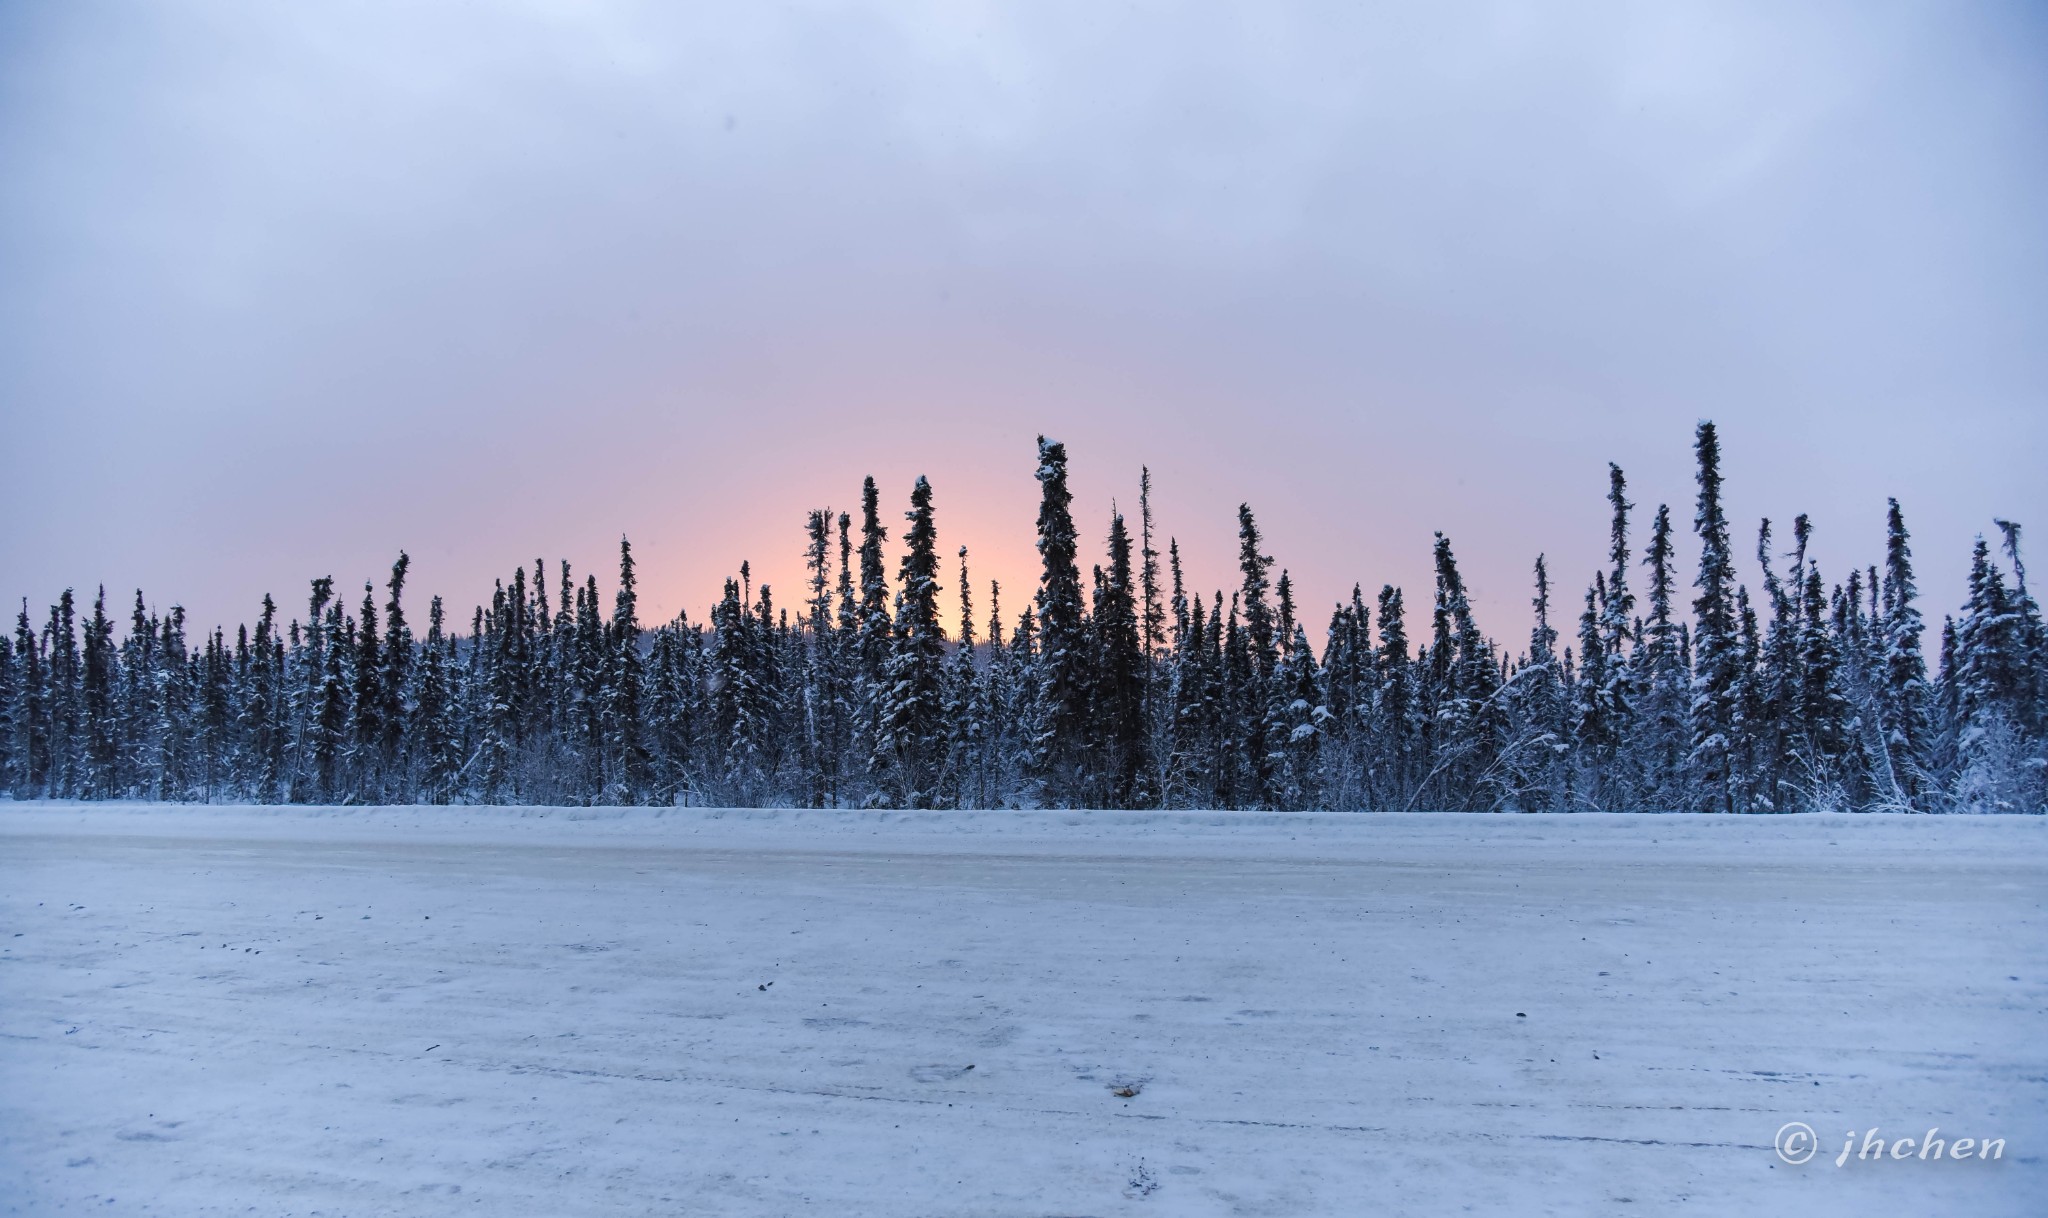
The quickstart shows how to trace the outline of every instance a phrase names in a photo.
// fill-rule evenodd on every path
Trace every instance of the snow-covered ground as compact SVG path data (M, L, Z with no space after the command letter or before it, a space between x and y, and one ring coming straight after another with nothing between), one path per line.
M1724 1214L2039 1213L2048 1190L2048 818L1311 816L1245 814L668 812L475 809L283 810L0 805L0 1213L504 1215ZM1833 1162L1845 1131L1874 1126L1885 1136L2005 1137L2002 1160ZM1773 1135L1796 1119L1820 1131L1821 1154L1797 1168L1773 1155Z

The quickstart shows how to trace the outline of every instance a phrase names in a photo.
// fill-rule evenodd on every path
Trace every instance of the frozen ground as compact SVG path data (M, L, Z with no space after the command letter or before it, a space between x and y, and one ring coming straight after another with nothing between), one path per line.
M299 810L0 806L0 1213L351 1215L1158 1215L2039 1213L2048 1188L2048 818L1792 818L545 812L485 809ZM2002 1161L1833 1162L1844 1131L1875 1125L1890 1136L2005 1137ZM1801 1168L1778 1162L1771 1140L1792 1119L1820 1130L1822 1154Z

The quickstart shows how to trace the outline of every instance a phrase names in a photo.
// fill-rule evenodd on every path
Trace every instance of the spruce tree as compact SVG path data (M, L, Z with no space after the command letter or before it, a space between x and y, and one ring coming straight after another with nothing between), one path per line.
M17 619L13 650L18 667L14 711L9 725L15 740L12 790L17 799L39 798L48 795L51 770L50 704L44 652L28 613L25 597Z
M100 587L85 632L81 687L85 746L85 764L80 794L87 798L106 799L116 797L116 765L119 725L115 702L117 673L112 623L106 612L104 585Z
M958 548L959 574L959 624L952 659L946 678L945 704L941 718L947 741L947 759L940 787L943 793L942 806L986 807L990 796L984 755L987 705L983 683L975 662L975 628L967 546Z
M1728 526L1722 504L1718 438L1712 421L1700 422L1696 435L1699 495L1694 527L1702 546L1694 606L1696 626L1693 632L1692 746L1688 764L1699 810L1722 812L1736 811L1729 758L1734 748L1735 697L1740 680L1739 663L1740 650L1734 607L1734 580Z
M258 802L271 803L280 798L285 778L285 727L283 721L283 662L280 642L276 639L276 604L269 594L264 595L252 646L250 673L242 708L242 735L249 745L251 794ZM138 618L141 611L138 592Z
M461 767L458 736L452 719L455 710L442 599L436 595L430 602L428 631L419 659L417 700L414 715L417 731L416 751L419 758L419 791L424 802L438 804L452 801Z
M354 791L358 801L381 802L381 755L384 736L382 717L383 691L380 667L381 655L373 584L365 581L360 624L353 638L353 714L351 756L355 773Z
M1968 597L1962 617L1954 624L1953 662L1945 667L1954 692L1955 768L1951 798L1956 807L1970 811L2032 810L2041 804L2041 774L2048 769L2039 738L2029 738L2026 728L2034 697L2038 652L2030 657L2027 645L2027 613L1995 563L1984 539L1978 536L1972 556Z
M387 771L404 774L402 756L410 724L411 671L416 642L402 610L402 593L411 560L402 550L393 566L387 588L390 595L385 607L385 630L382 653L378 666L379 718L383 733L380 743L380 761ZM536 564L536 579L541 578Z
M1438 532L1435 543L1436 595L1426 693L1431 713L1430 734L1434 780L1430 789L1440 809L1453 810L1474 806L1479 778L1490 771L1500 746L1506 718L1495 698L1500 682L1492 647L1478 630L1449 539Z
M1141 633L1144 652L1148 659L1156 655L1164 644L1165 611L1161 601L1159 582L1159 553L1153 546L1153 519L1150 503L1150 486L1149 467L1141 467L1140 498L1141 531L1140 540Z
M4 634L0 634L0 789L13 794L21 789L19 767L21 760L18 746L17 717L20 700L20 676L16 665L13 641Z
M1270 588L1269 572L1274 560L1261 552L1263 541L1250 508L1242 502L1238 510L1240 551L1239 557L1245 647L1249 662L1235 686L1240 709L1236 717L1242 732L1245 778L1250 787L1245 797L1253 807L1266 807L1273 793L1274 767L1269 729L1272 710L1272 677L1278 662L1275 615L1265 596Z
M1802 586L1800 602L1800 686L1795 718L1802 731L1794 752L1801 767L1806 806L1826 810L1842 810L1842 790L1845 763L1851 743L1848 727L1849 703L1843 688L1842 655L1826 618L1828 604L1817 565L1810 563Z
M1149 806L1153 798L1147 782L1150 770L1145 716L1148 663L1133 582L1132 546L1122 514L1113 512L1108 540L1110 563L1095 616L1096 662L1092 705L1095 713L1094 752L1095 797L1100 806L1126 808Z
M1067 455L1063 443L1039 438L1037 478L1042 492L1037 528L1042 570L1036 601L1037 653L1033 676L1033 707L1026 766L1045 803L1062 807L1074 806L1087 792L1090 713L1088 702L1090 658L1077 557L1077 537L1071 513L1071 495L1067 486Z
M610 774L616 803L642 802L648 785L648 756L641 734L643 661L640 652L640 629L637 617L637 587L630 541L621 536L620 580L607 642L611 658L606 719L607 749L615 767Z
M814 807L827 807L836 796L837 720L838 700L835 655L837 648L830 583L831 514L827 508L810 511L806 523L806 565L811 583L806 629L808 645L802 670L803 743L808 803Z
M1409 650L1403 591L1392 585L1384 585L1377 597L1377 613L1381 640L1377 664L1379 680L1379 699L1374 718L1373 737L1380 742L1378 772L1371 783L1375 799L1382 807L1412 807L1419 793L1419 767L1424 709Z
M944 638L938 615L938 565L931 484L920 475L912 492L906 537L907 551L901 563L891 652L886 669L880 729L875 744L875 769L883 778L897 807L918 808L933 807L945 753L943 718L945 710Z
M2004 548L2014 572L2013 608L2019 619L2017 631L2028 676L2021 681L2016 717L2029 736L2040 736L2048 726L2048 663L2042 662L2048 655L2048 630L2038 603L2029 590L2020 546L2021 524L2010 520L1995 519L1994 524L2001 532Z
M80 776L84 766L83 713L81 703L81 669L76 631L76 611L73 590L67 587L51 610L44 632L43 647L47 657L50 716L51 790L55 797L75 799L81 792Z
M1512 738L1507 755L1513 805L1525 811L1561 810L1565 800L1563 756L1566 751L1567 693L1557 649L1558 633L1550 624L1550 585L1545 557L1539 554L1534 565L1535 594L1532 600L1534 619L1528 652L1512 677Z
M1322 674L1303 628L1295 621L1275 672L1274 712L1270 716L1269 734L1275 745L1276 802L1289 810L1315 807L1322 791L1322 768L1329 716Z
M1650 569L1649 612L1634 659L1636 671L1631 682L1641 698L1635 763L1629 768L1641 776L1631 805L1645 810L1672 811L1687 807L1684 766L1690 737L1688 686L1680 628L1673 614L1672 596L1675 587L1673 529L1667 505L1660 505L1654 518L1650 543L1644 563Z

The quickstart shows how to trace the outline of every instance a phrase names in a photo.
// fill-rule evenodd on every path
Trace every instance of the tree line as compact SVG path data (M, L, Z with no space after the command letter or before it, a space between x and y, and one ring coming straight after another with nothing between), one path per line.
M1101 556L1084 579L1062 444L1038 441L1040 585L1011 622L992 583L985 626L977 621L965 550L941 557L929 481L913 488L894 572L877 487L866 479L859 514L808 513L804 599L785 607L742 566L704 620L640 625L631 544L621 539L618 587L607 612L594 579L536 563L501 580L461 632L434 597L419 635L404 609L407 557L352 605L327 576L312 581L302 618L265 597L254 624L192 636L180 607L158 615L138 592L122 639L103 590L86 612L68 589L38 624L24 602L11 640L0 634L0 785L15 797L286 802L1332 809L2039 812L2048 802L2048 636L2026 582L2018 524L1998 520L1999 550L1978 537L1960 610L1944 618L1931 674L1908 534L1894 499L1882 562L1824 581L1803 515L1780 540L1767 519L1757 532L1758 591L1739 582L1713 423L1698 426L1693 578L1684 580L1674 513L1660 504L1638 558L1624 471L1609 466L1610 541L1574 624L1554 603L1546 559L1533 563L1534 626L1524 649L1507 648L1479 629L1449 538L1437 534L1429 620L1412 625L1402 589L1389 585L1334 606L1317 648L1286 570L1276 575L1251 508L1238 507L1240 585L1204 595L1185 586L1177 542L1156 550L1148 472L1141 475L1137 525L1113 513ZM956 556L959 616L949 636L938 610Z

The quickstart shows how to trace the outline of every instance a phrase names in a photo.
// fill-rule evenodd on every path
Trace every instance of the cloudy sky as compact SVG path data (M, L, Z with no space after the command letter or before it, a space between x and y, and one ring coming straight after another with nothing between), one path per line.
M244 620L266 590L300 609L308 577L380 578L400 547L414 556L415 594L445 593L462 616L513 564L566 557L610 586L618 535L634 538L651 618L702 611L740 561L794 595L806 508L856 508L860 476L875 474L895 522L918 473L933 479L944 547L967 544L1014 614L1035 580L1033 436L1065 439L1091 547L1149 462L1161 532L1178 536L1199 587L1230 580L1236 503L1250 500L1315 619L1356 580L1427 595L1431 531L1453 537L1490 630L1516 644L1526 630L1529 562L1546 550L1569 607L1601 559L1606 461L1629 470L1643 521L1665 499L1690 520L1690 432L1701 417L1721 424L1737 527L1812 512L1827 573L1879 559L1885 496L1905 502L1935 615L1958 599L1970 538L2001 514L2048 527L2048 19L2027 4L1410 5L385 3L0 5L0 594L46 606L65 585L186 604L203 623Z

